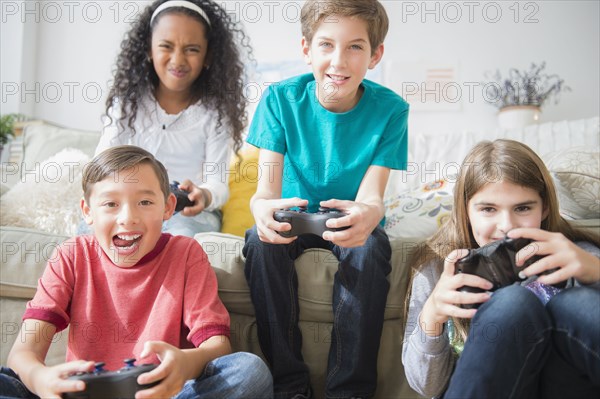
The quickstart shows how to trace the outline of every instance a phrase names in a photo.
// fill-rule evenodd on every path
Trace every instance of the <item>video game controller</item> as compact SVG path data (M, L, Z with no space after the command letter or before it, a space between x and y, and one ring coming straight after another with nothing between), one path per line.
M330 219L344 217L346 214L334 208L319 208L319 211L315 213L306 212L306 208L302 207L298 210L288 209L275 211L273 216L276 221L283 222L291 224L292 228L288 231L278 232L278 234L286 238L293 237L304 234L312 234L320 236L326 231L339 231L347 229L349 227L335 228L330 228L326 226L326 221Z
M126 359L124 367L116 371L112 371L104 370L104 363L100 362L95 364L95 370L91 372L78 373L69 377L70 380L80 380L85 382L85 389L82 391L65 393L62 395L63 399L109 399L134 398L136 392L145 389L158 385L160 381L142 385L137 383L137 378L140 374L148 372L156 368L156 364L143 364L138 366L134 365L136 359Z
M507 237L501 240L495 241L477 249L470 250L468 255L456 262L455 267L455 274L460 273L465 273L477 275L489 281L493 284L491 291L510 285L518 281L524 281L518 275L520 271L540 259L542 256L534 256L528 259L521 267L516 267L515 258L517 252L531 243L533 241L525 238L519 238L513 239ZM458 290L462 292L479 293L485 291L479 288L468 286L463 286ZM462 308L478 308L481 304L462 304Z
M177 200L175 212L179 212L188 206L192 206L195 204L188 197L189 192L179 188L179 182L173 181L170 185L170 189L172 193L176 196Z

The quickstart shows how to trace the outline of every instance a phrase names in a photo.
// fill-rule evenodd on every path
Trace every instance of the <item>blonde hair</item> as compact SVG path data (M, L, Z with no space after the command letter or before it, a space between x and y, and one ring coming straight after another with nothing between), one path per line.
M468 219L468 201L487 184L502 181L508 182L535 190L541 197L547 216L541 223L541 229L553 232L559 232L572 241L589 241L600 247L600 238L574 227L559 214L559 204L552 176L539 156L525 144L513 140L499 139L492 142L484 141L479 143L469 151L462 164L457 182L454 189L454 201L452 215L435 234L425 241L412 259L413 275L427 263L435 261L441 271L445 259L451 251L461 248L477 248L478 244L474 239ZM452 318L458 335L466 340L469 325L468 320ZM412 276L407 301L407 307L410 297Z
M365 21L368 26L368 35L372 53L376 50L379 45L383 43L389 28L389 20L385 9L379 1L375 0L307 0L303 6L301 12L301 24L302 34L309 44L311 43L316 31L323 20L332 16L355 17Z

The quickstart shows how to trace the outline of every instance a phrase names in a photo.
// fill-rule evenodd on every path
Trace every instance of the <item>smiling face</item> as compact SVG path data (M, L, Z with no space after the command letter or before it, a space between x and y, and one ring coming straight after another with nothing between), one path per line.
M94 227L94 233L102 249L115 265L122 267L130 267L134 265L154 248L161 234L162 223L170 217L174 211L176 200L172 193L166 200L153 167L147 163L142 163L133 168L127 169L111 175L93 185L90 193L88 202L81 200L81 208L86 222Z
M352 109L358 102L362 94L361 84L368 69L373 69L379 62L383 55L383 43L375 49L371 48L366 22L360 18L352 17L333 16L323 20L315 32L310 44L306 38L301 39L305 60L312 68L317 84L317 96L321 105L328 110L334 112L346 112Z
M160 15L152 32L151 49L151 57L154 68L159 78L159 85L156 92L157 97L164 94L172 96L176 95L183 98L189 97L191 85L200 75L205 65L208 43L204 25L192 17L179 13Z
M512 229L519 227L529 227L540 228L541 224L548 212L544 210L543 202L538 192L530 188L505 181L490 182L484 186L468 201L467 208L468 216L472 233L479 246L483 246L494 241L504 238L505 234Z

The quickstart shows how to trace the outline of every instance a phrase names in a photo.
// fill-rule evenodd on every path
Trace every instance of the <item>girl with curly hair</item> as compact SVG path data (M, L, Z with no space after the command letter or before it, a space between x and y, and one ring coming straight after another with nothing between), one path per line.
M251 51L245 34L222 8L211 0L156 0L143 11L123 40L117 60L114 81L106 103L106 124L96 153L113 146L124 144L136 145L154 154L167 168L170 181L180 181L179 188L189 192L188 197L194 204L185 208L164 224L164 230L173 234L192 236L201 231L219 231L221 222L220 209L228 197L226 171L232 147L236 154L242 145L242 132L247 122L246 103L243 93L244 78L243 55L251 57Z

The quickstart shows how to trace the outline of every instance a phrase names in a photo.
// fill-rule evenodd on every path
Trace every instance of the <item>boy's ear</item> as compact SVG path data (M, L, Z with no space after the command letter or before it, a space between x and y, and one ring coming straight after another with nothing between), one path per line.
M165 206L165 210L163 216L163 221L165 221L171 218L175 210L176 205L177 201L176 196L172 193L170 193L166 201Z
M93 219L90 207L87 204L84 198L82 197L80 201L80 206L84 220L88 225L92 225L93 223Z
M303 36L301 41L302 47L302 51L306 64L311 65L312 62L310 52L310 44L307 39Z
M384 51L384 47L383 43L376 48L371 57L371 60L369 64L368 69L373 69L381 60L383 56Z

